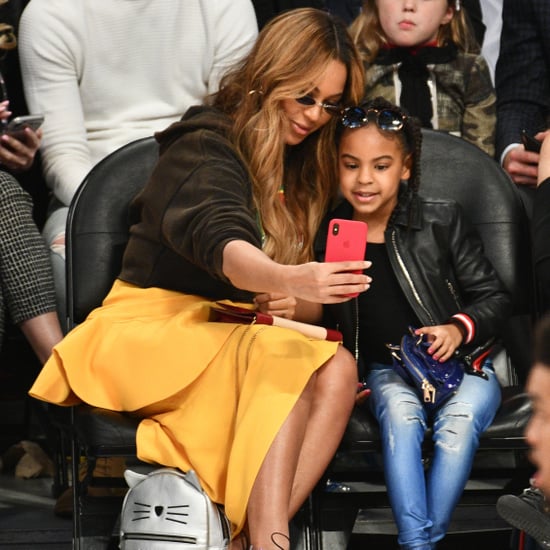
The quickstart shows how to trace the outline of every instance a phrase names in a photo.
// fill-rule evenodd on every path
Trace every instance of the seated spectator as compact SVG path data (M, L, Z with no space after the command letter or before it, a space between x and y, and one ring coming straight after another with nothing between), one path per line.
M407 550L433 550L445 536L454 510L467 483L480 435L489 427L502 400L490 353L481 360L481 371L466 373L456 393L440 404L426 405L430 395L420 395L392 367L392 352L386 344L400 342L409 327L416 327L415 334L425 334L429 343L427 351L436 361L445 362L456 354L478 354L497 338L512 308L510 296L483 251L481 241L456 203L451 201L423 199L418 193L420 185L421 131L417 120L381 97L344 111L339 147L340 191L344 199L329 215L318 242L318 260L324 259L326 227L329 219L343 218L368 223L366 258L373 263L368 271L373 280L369 290L353 301L325 305L327 322L342 329L344 345L355 354L359 365L364 368L364 380L371 393L367 402L380 428L383 464L389 500L397 527L399 548ZM431 427L434 450L427 464L422 451L424 437Z
M546 313L539 322L535 332L534 349L534 362L527 381L527 390L531 398L533 406L533 412L525 433L528 442L531 447L530 459L537 469L533 482L533 486L527 489L519 496L511 495L502 495L497 502L497 511L509 524L523 531L537 542L541 548L550 548L550 507L544 495L550 494L550 339L550 314Z
M24 96L17 44L16 30L18 26L21 14L29 0L4 0L0 5L0 71L4 78L5 84L4 94L7 90L7 97L10 101L9 108L14 117L29 114ZM18 182L31 197L33 201L33 217L40 231L45 221L49 196L49 192L42 174L40 150L34 156L34 160L31 166L23 171L17 171L15 175Z
M29 110L45 114L42 157L45 179L55 195L43 233L51 249L59 312L65 317L65 296L64 235L68 206L79 184L94 165L108 154L130 141L150 135L179 119L189 106L202 102L207 95L217 90L220 76L227 68L246 54L257 35L257 27L251 0L223 0L215 2L208 0L164 0L153 2L92 2L81 0L30 0L21 17L18 38L24 88Z
M538 373L535 378L545 378L546 370L540 369L536 370L537 365L550 366L550 353L547 348L547 340L550 335L549 329L550 325L550 248L550 134L547 133L542 143L537 170L537 186L534 195L531 229L533 240L533 262L535 273L535 301L537 316L545 318L540 324L535 345L534 370ZM544 492L550 490L550 484L548 479L538 471L533 477L529 486L519 495L503 495L497 502L497 512L510 524L526 533L544 548L550 548L550 507ZM540 411L546 410L546 401L540 401ZM531 375L528 381L535 388ZM537 407L535 403L535 420L537 416ZM539 426L541 421L531 423Z
M319 321L322 303L349 300L345 295L367 290L370 279L364 274L345 271L366 269L367 261L323 263L313 261L313 238L323 215L336 192L334 136L337 115L345 105L358 100L365 82L361 62L345 26L321 10L303 8L283 13L267 23L246 59L225 76L219 91L207 105L191 107L181 120L157 135L161 155L150 180L131 204L132 225L119 276L102 305L58 344L30 391L34 397L60 404L84 402L114 410L134 411L141 420L137 433L137 451L142 460L186 470L193 468L211 499L223 506L232 526L232 549L289 550L289 522L319 480L339 444L353 406L357 389L357 368L352 355L337 342L306 337L296 330L271 325L209 322L212 303L221 299L238 302L250 309L307 322Z
M421 120L423 127L438 129L460 136L493 156L496 118L494 90L486 61L479 54L479 47L459 0L436 0L429 2L395 2L391 0L364 0L361 14L352 25L352 34L363 56L366 69L366 98L381 96L402 107Z
M537 311L539 315L550 312L550 133L548 133L542 142L537 178L537 186L534 197L532 222L533 254L533 263L535 271Z
M12 322L20 329L42 365L47 360L54 345L62 339L62 331L57 317L53 278L49 256L46 247L33 218L33 200L14 177L31 172L42 137L42 130L34 131L29 128L15 134L4 131L13 112L11 104L15 105L16 114L24 114L21 88L18 93L8 94L8 90L17 90L12 80L5 81L0 72L0 126L2 130L0 137L0 349L3 342L7 322ZM13 21L6 22L8 1L1 4L0 43L0 59L3 68L8 66L7 54L14 52L17 45Z
M534 187L537 183L538 153L529 151L521 144L520 136L522 129L541 140L548 125L548 118L550 114L550 42L547 35L550 30L550 13L547 0L504 0L502 11L502 31L499 56L496 68L497 118L496 156L517 185Z

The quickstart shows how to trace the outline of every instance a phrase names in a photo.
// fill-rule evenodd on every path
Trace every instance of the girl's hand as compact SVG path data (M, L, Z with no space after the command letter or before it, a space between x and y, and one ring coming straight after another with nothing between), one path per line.
M461 345L463 337L460 330L456 325L450 324L429 326L418 328L414 333L418 335L423 334L427 334L427 339L431 344L427 351L435 359L443 362L451 358L456 349Z
M255 296L254 301L257 307L260 312L290 319L294 319L296 312L297 300L292 296L288 296L278 293L262 293Z
M328 262L324 263L314 262L292 266L285 266L287 270L284 285L289 294L311 302L330 304L344 302L350 300L352 295L363 292L370 287L371 278L361 272L371 266L371 261L354 261L352 262Z
M40 145L42 136L42 130L33 131L30 127L23 130L15 135L4 133L0 139L0 163L13 171L25 171L32 165L36 153Z

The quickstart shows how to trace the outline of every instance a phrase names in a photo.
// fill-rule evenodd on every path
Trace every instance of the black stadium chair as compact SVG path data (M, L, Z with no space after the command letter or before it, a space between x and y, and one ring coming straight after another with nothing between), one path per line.
M67 313L69 330L84 321L90 311L101 304L120 270L123 252L127 243L129 227L127 216L129 203L145 184L158 158L158 145L152 136L125 145L98 163L82 182L71 204L67 223L66 242L67 286ZM108 548L111 531L121 506L121 498L93 497L86 494L89 486L125 486L124 481L92 477L97 458L120 457L135 459L136 451L135 437L138 421L127 415L83 405L71 408L70 436L72 442L73 516L73 548L80 549ZM79 466L83 456L87 461L87 473L83 480L79 479Z

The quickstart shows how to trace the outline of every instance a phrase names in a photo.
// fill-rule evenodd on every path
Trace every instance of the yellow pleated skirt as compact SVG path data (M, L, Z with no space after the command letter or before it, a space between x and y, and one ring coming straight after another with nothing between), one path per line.
M141 460L186 471L195 470L210 498L223 505L236 534L244 525L248 500L255 478L273 440L312 374L335 354L338 343L310 339L292 330L264 325L241 325L208 321L211 302L201 297L155 288L143 289L117 280L102 306L91 313L86 321L71 331L56 347L29 392L33 397L61 405L73 405L81 402L112 410L134 412L142 418L137 431L138 456Z

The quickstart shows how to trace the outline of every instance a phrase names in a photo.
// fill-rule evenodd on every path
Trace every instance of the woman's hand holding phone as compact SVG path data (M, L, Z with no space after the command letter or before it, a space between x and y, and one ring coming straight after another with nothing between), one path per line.
M42 132L39 128L45 118L41 115L27 115L15 118L7 123L7 117L12 114L9 110L9 103L7 100L0 103L0 119L2 123L0 142L0 163L10 170L15 172L27 170L32 164L42 139Z
M0 136L0 163L14 172L27 170L32 165L37 151L41 143L42 133L40 129L35 131L29 128L21 131L16 134L5 132Z
M362 272L369 268L372 262L364 261L334 262L309 262L304 264L279 266L285 272L278 286L282 292L308 302L325 304L346 302L350 299L349 295L356 295L368 289L371 281L370 277Z

